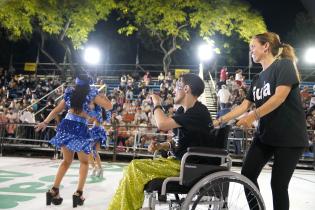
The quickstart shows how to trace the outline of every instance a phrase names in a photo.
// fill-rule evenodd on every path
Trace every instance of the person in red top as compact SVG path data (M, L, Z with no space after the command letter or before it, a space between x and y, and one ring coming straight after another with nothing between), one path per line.
M223 82L225 85L225 83L227 79L228 74L227 69L227 67L225 66L223 66L220 72L220 82Z

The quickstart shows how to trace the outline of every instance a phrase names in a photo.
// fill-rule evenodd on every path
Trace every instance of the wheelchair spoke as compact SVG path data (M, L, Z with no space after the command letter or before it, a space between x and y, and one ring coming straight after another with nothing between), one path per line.
M259 192L257 188L246 178L240 175L236 175L230 171L226 177L223 172L218 174L218 176L209 176L209 181L200 180L200 185L196 184L191 191L187 196L187 198L183 204L183 208L192 210L197 209L211 209L230 209L234 210L259 209L263 210L265 209L263 201Z

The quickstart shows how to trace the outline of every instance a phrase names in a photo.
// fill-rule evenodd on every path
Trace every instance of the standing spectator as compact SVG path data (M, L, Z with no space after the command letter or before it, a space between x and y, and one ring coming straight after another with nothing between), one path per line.
M227 88L226 85L222 85L220 90L219 90L217 94L218 98L218 102L220 106L220 109L224 109L230 101L231 95L231 94Z
M311 94L311 96L309 108L312 108L315 104L315 84L313 87L313 94Z
M308 107L310 99L311 99L311 93L310 95L308 86L304 86L302 90L300 92L301 98L303 105L303 106L306 111L309 107Z
M124 89L126 85L127 82L127 78L125 74L123 74L120 79L120 86Z
M228 76L227 67L225 66L224 65L220 71L220 83L225 84L226 84L226 81Z
M242 69L237 69L235 73L235 80L239 87L243 86L242 85L243 78L242 73Z
M150 84L151 80L151 76L148 70L143 77L143 79L145 86L148 86Z
M5 114L3 109L0 109L0 135L6 136L4 135L6 135L5 130L6 132L5 128L6 123L7 125L8 119Z

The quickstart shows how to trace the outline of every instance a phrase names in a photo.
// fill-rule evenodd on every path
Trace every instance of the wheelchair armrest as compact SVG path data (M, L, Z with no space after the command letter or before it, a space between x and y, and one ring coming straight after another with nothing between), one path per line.
M221 156L228 156L228 154L227 150L218 148L202 147L189 147L188 149L187 147L187 152L194 153L198 153L209 154Z

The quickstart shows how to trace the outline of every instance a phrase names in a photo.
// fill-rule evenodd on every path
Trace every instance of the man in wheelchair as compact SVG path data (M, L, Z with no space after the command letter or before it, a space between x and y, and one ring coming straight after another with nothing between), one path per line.
M211 140L210 131L212 124L211 116L206 106L201 103L197 100L204 90L204 83L198 75L190 74L184 74L179 79L176 85L174 103L180 106L173 117L167 117L164 113L161 104L161 98L153 93L151 97L154 105L153 114L158 128L165 131L173 129L176 136L171 142L157 143L154 142L149 145L149 151L153 152L157 150L169 150L173 152L173 157L164 158L135 160L131 161L124 171L123 177L109 206L109 210L136 210L141 208L144 198L144 188L147 183L154 179L159 178L164 179L168 177L172 177L179 176L181 164L180 160L187 151L187 147L205 147L211 145Z

